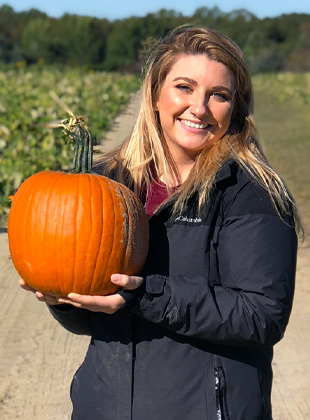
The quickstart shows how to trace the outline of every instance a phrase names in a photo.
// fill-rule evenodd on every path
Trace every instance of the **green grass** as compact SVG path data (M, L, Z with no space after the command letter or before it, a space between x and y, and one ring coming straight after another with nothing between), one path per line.
M255 116L262 144L271 165L284 180L294 197L300 209L301 216L306 226L310 227L310 152L310 74L304 74L260 75L253 78L253 83L255 95Z

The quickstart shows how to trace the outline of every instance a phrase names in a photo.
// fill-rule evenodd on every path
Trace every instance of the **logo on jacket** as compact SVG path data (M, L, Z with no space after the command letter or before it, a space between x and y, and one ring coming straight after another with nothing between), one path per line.
M183 222L194 223L199 223L203 220L202 219L197 217L195 218L189 218L186 216L178 216L175 220L175 222L179 221Z

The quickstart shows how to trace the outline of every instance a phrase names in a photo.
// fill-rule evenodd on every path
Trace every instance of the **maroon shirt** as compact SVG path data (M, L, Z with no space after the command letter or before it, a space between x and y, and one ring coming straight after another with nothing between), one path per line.
M147 216L152 216L157 208L172 194L175 192L178 187L171 188L168 192L166 185L159 180L160 179L157 179L153 180L149 188L146 200L146 206L145 204L146 212Z

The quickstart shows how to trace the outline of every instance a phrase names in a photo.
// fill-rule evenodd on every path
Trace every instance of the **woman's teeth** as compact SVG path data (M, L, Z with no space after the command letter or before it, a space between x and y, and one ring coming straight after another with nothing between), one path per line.
M180 120L182 124L184 124L186 126L193 128L199 129L203 129L207 128L208 125L198 124L196 124L190 121L184 120Z

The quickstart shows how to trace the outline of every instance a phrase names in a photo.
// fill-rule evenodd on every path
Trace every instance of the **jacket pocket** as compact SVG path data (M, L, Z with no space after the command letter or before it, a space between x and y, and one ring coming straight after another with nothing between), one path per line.
M214 381L214 391L216 410L217 416L213 415L215 419L220 420L271 420L270 405L270 400L268 403L268 392L270 389L269 382L272 376L264 369L259 369L259 359L257 355L252 353L248 350L239 348L241 349L231 349L229 357L214 355L213 367ZM265 383L262 383L260 376L265 377L266 373L269 380L265 379ZM238 350L238 357L236 355Z
M228 408L227 407L226 388L226 384L225 373L223 367L215 365L214 370L214 378L215 392L216 408L217 420L229 420Z

